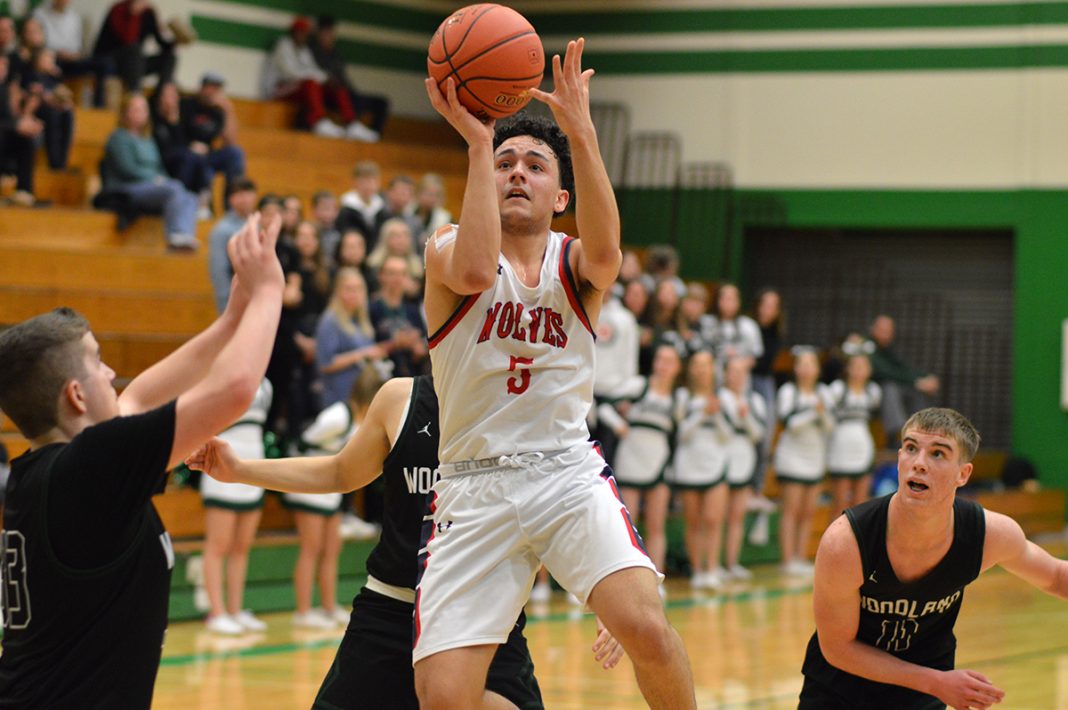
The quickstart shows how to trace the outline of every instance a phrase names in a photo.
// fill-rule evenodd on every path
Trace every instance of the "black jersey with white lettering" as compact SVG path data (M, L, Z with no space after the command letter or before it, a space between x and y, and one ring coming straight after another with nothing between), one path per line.
M861 608L857 639L908 662L942 670L953 669L956 640L953 630L961 605L965 586L978 577L981 569L985 537L985 513L979 504L958 498L954 502L954 536L949 550L940 562L922 578L909 582L898 581L890 562L886 546L887 517L891 496L884 496L847 510L846 514L858 543L865 580L860 589ZM935 698L903 687L873 682L842 671L829 664L820 651L815 633L809 643L803 667L806 689L813 690L819 686L853 707L907 709L945 706Z
M0 657L0 708L147 709L150 705L167 622L169 586L174 557L170 542L150 498L166 469L174 437L175 407L173 403L138 416L118 417L86 429L69 442L52 444L30 451L14 461L7 491L2 550L3 653Z
M368 573L386 584L414 589L416 585L418 550L427 497L437 479L439 433L438 422L438 402L431 376L419 376L413 380L408 412L399 434L383 464L384 494L381 538L367 560Z

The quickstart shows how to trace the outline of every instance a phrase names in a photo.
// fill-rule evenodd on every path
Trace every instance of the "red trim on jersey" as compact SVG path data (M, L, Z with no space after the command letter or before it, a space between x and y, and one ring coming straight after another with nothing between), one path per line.
M569 261L569 254L571 246L576 238L569 236L565 236L563 245L561 249L561 256L559 266L559 276L564 288L569 302L581 322L590 334L596 337L579 295L579 290L575 281Z
M422 567L419 576L419 582L417 585L414 606L414 619L413 650L417 644L421 633L420 609L422 574L425 572L430 555L428 550L430 542L434 537L436 526L431 519L431 532L424 546L427 551L419 556ZM432 516L436 510L436 505L437 493L431 490L431 499L428 506L429 514Z
M643 546L636 534L634 525L625 506L620 508L620 512L623 519L633 546L640 551L644 555L648 558L648 553Z
M472 307L477 300L480 294L470 294L464 298L453 312L446 320L444 324L433 334L429 337L429 348L433 348L442 341L449 332L453 329Z

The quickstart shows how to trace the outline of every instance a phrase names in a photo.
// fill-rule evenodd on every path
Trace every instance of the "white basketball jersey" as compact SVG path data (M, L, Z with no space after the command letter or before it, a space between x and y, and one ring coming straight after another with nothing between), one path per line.
M481 293L467 296L429 340L434 382L440 401L440 461L444 463L487 458L526 452L562 450L589 441L586 417L592 401L595 360L594 337L567 258L574 238L550 231L538 285L532 288L523 284L501 254L495 285ZM456 226L435 235L439 249L455 240Z

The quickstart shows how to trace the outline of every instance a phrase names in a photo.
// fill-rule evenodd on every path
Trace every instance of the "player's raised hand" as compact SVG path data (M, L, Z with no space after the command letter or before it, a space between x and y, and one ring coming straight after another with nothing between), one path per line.
M1004 696L1004 691L996 687L982 674L974 670L963 670L944 671L940 676L938 688L932 693L954 710L985 710L995 704L1000 703Z
M444 93L440 90L436 81L428 77L424 81L428 95L432 105L457 131L470 146L480 142L492 144L495 126L495 120L490 120L484 123L467 110L459 101L457 97L455 80L451 77L446 80Z
M598 634L592 648L596 661L600 662L605 670L613 669L624 656L624 649L617 639L606 629L599 617L595 617Z
M213 438L185 459L185 463L190 469L200 471L222 482L238 482L235 476L240 461L234 453L230 445L221 439Z
M551 109L556 122L569 137L577 135L580 130L592 128L589 106L589 82L594 73L593 69L582 70L581 62L585 39L580 38L569 42L563 60L558 54L554 56L552 62L554 90L550 93L534 88L529 90L532 97L547 104Z
M227 252L239 282L251 295L262 289L277 289L280 294L284 284L284 279L279 261L274 251L281 225L281 217L277 214L265 225L261 223L261 215L257 212L249 216L242 228L227 244Z

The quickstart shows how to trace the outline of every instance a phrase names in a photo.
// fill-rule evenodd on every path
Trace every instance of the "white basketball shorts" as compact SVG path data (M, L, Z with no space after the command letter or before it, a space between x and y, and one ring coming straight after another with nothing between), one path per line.
M424 525L415 613L415 645L413 661L453 648L504 643L528 597L538 568L542 562L563 587L585 602L596 584L614 571L634 567L646 567L662 579L650 560L616 488L610 470L593 444L588 442L570 449L546 454L540 452L442 465L441 478L434 488L429 518Z

